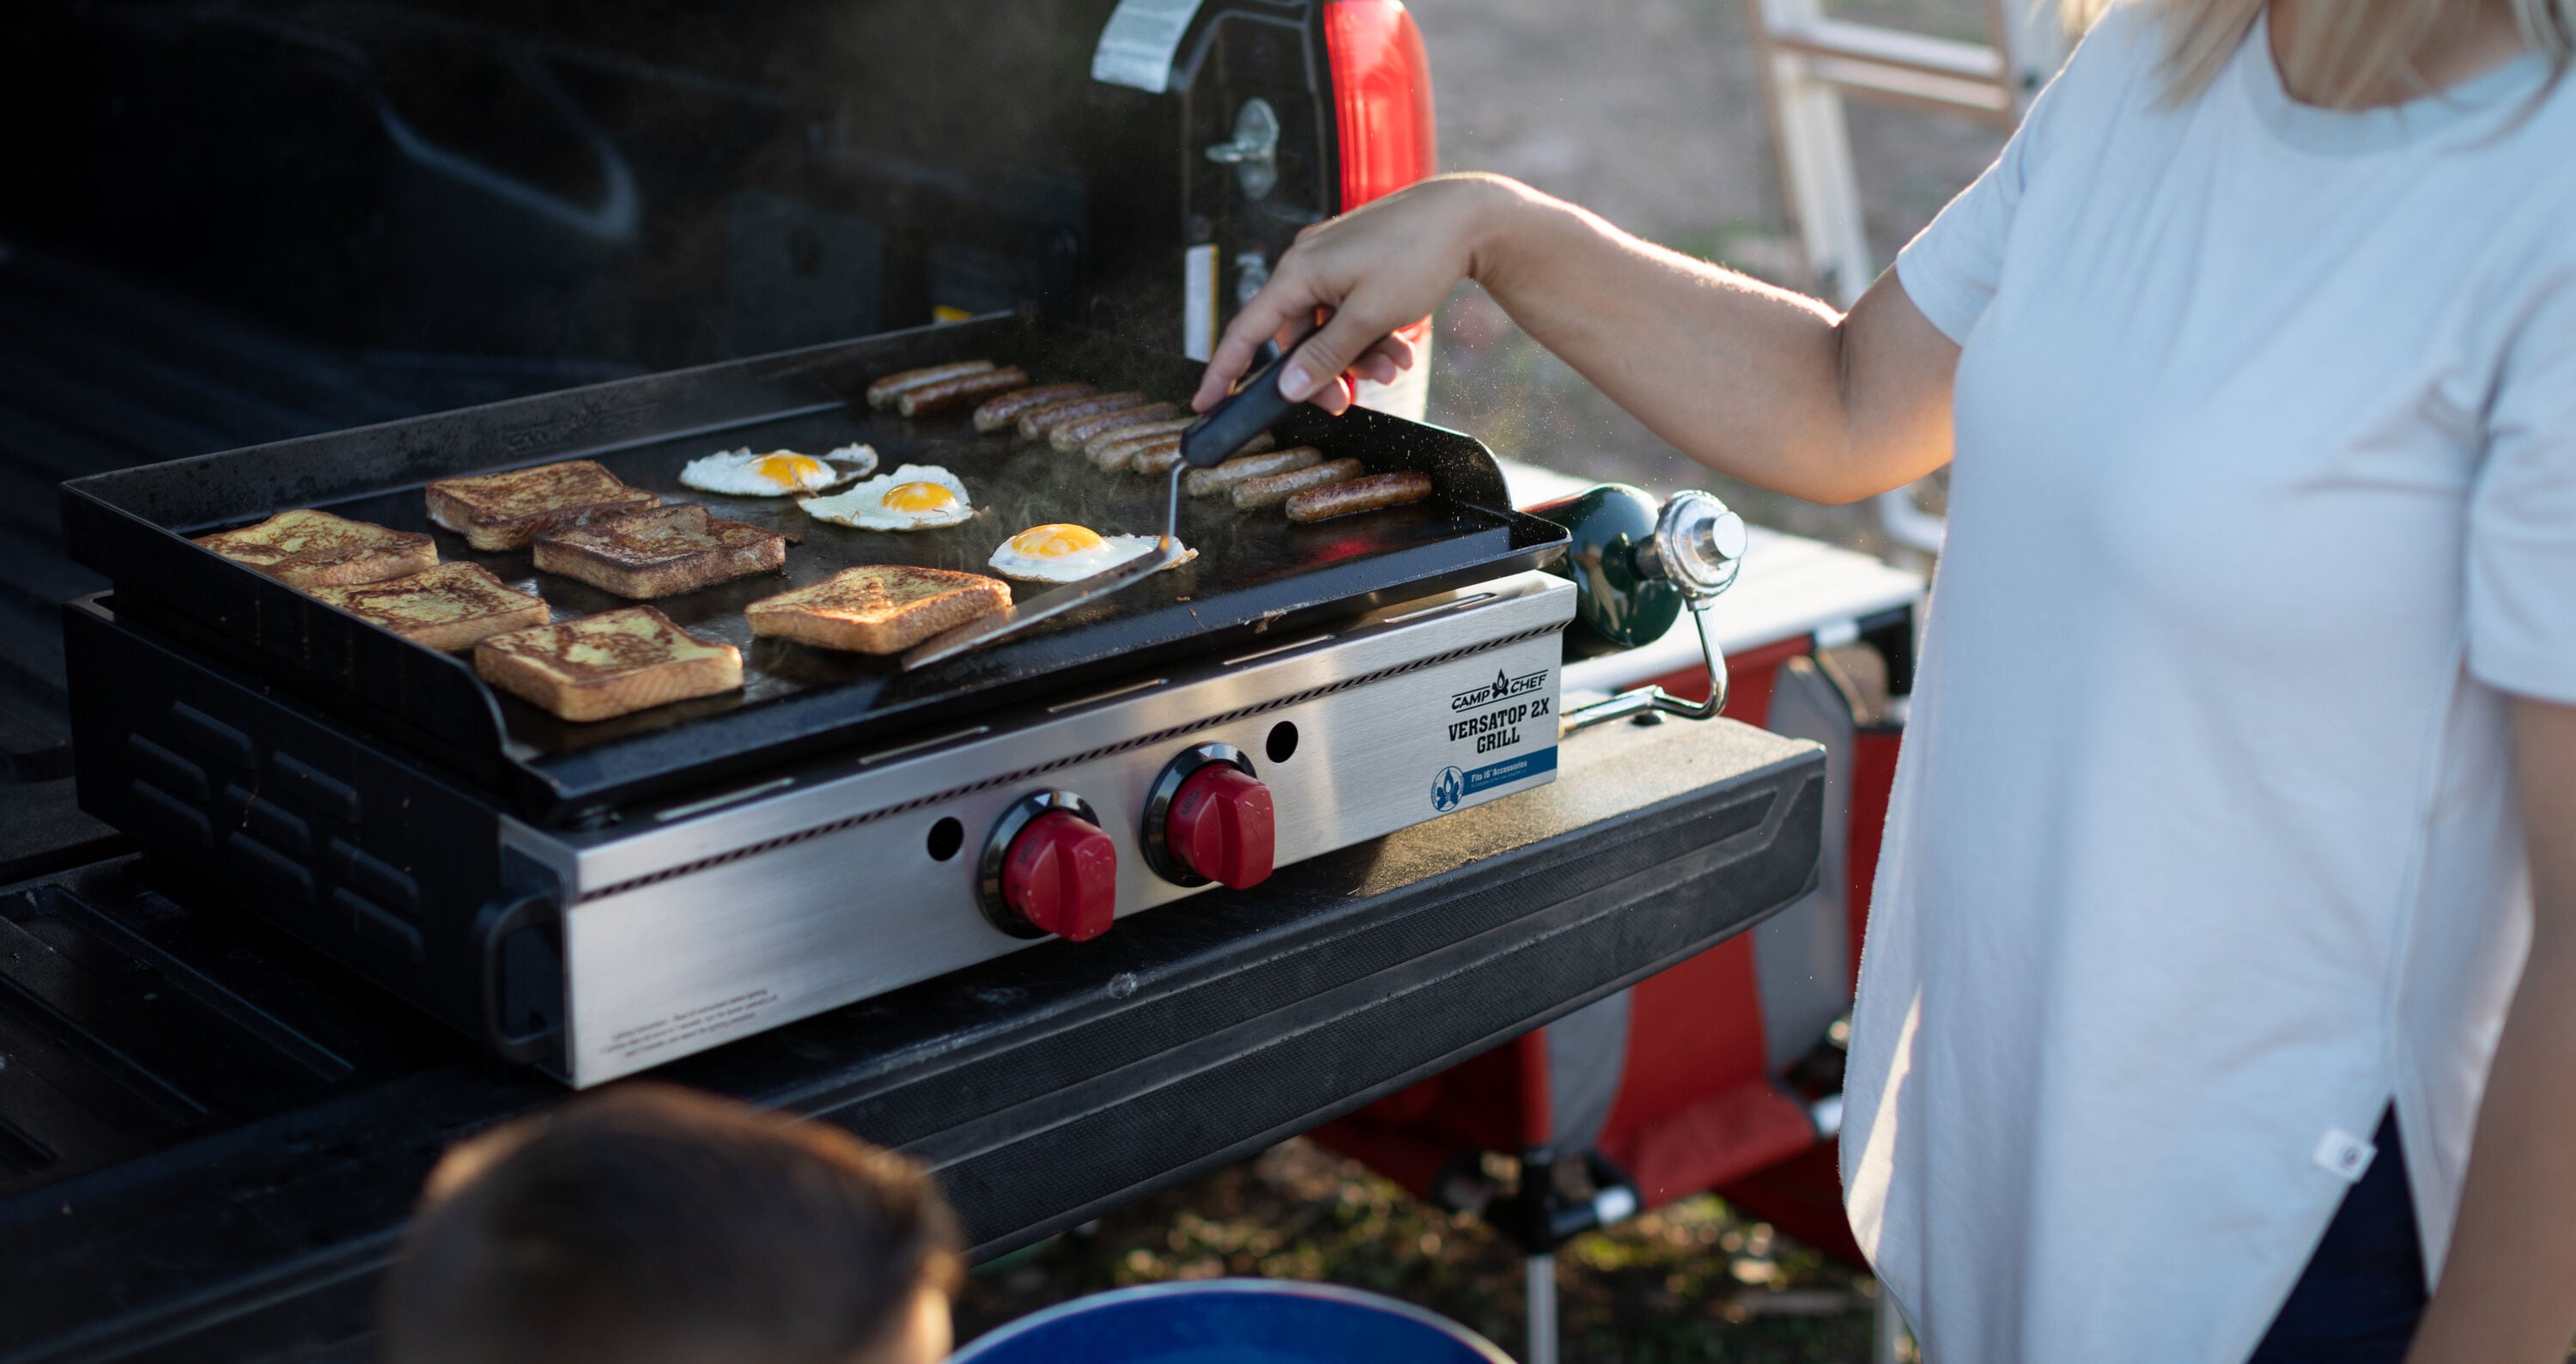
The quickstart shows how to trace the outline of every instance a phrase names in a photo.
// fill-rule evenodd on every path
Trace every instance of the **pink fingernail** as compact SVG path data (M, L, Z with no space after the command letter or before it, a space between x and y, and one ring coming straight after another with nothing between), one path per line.
M1302 362L1292 361L1282 371L1279 383L1279 390L1283 397L1291 401L1302 401L1313 393L1317 387L1317 382Z

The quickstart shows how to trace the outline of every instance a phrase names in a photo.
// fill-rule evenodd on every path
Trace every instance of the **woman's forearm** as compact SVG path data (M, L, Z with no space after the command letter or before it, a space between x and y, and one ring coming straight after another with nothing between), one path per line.
M1513 185L1498 203L1473 254L1472 275L1526 331L1671 444L1703 463L1751 483L1818 501L1849 501L1910 482L1946 462L1950 449L1950 385L1957 349L1914 309L1890 273L1844 318L1817 301L1635 238L1580 208Z
M1497 176L1441 176L1307 230L1221 337L1193 404L1205 411L1248 369L1260 344L1323 309L1330 319L1282 368L1281 391L1339 409L1349 398L1333 377L1412 361L1411 349L1389 335L1435 310L1461 279L1474 278L1529 332L1677 448L1744 481L1818 501L1848 501L1910 482L1949 459L1950 389L1958 349L1915 309L1891 274L1878 282L1846 318L1817 302L1635 239L1587 212Z
M2516 703L2516 753L2531 868L2535 922L2532 946L2498 1043L2478 1117L2459 1215L2439 1284L2409 1356L2409 1364L2563 1364L2576 1331L2576 708L2528 700Z

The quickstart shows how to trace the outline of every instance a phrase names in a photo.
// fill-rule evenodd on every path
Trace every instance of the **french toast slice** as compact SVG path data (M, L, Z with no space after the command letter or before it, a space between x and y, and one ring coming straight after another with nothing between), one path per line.
M512 589L481 565L453 561L404 577L354 585L312 588L313 597L439 653L463 650L490 635L546 624L550 615L542 598Z
M425 489L429 515L434 523L464 535L473 548L487 552L522 548L548 530L657 506L656 494L628 486L596 461L576 460L522 469L431 482Z
M533 558L538 570L565 575L634 600L676 595L746 575L777 570L784 565L785 536L751 524L712 517L703 505L683 504L644 510L551 530L534 541Z
M422 533L400 531L311 509L298 509L280 513L254 525L196 538L197 544L301 589L365 583L415 574L439 564L432 537Z
M686 699L714 695L739 688L743 681L740 651L732 645L691 635L653 606L638 606L486 637L474 646L474 667L481 678L568 721L583 722L602 720Z
M881 655L898 653L927 638L1010 606L1010 586L998 579L970 573L899 565L864 565L840 571L827 579L749 604L745 613L755 635L782 638L821 648Z

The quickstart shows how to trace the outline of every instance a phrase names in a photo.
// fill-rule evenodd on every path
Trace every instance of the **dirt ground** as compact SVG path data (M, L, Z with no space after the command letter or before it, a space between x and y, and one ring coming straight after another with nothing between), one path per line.
M1444 168L1503 172L1588 206L1635 233L1790 287L1812 287L1782 197L1742 0L1410 0L1433 63ZM1522 1356L1522 1265L1511 1243L1477 1222L1421 1205L1365 1169L1300 1139L1156 1196L974 1275L957 1309L960 1340L1053 1302L1115 1286L1226 1274L1323 1279L1386 1292L1451 1316ZM1684 1361L1858 1361L1867 1358L1876 1285L1705 1196L1651 1212L1573 1243L1559 1257L1563 1359L1584 1364ZM1825 508L1749 489L1695 466L1523 334L1482 292L1467 286L1442 311L1430 419L1478 435L1503 455L1650 488L1709 487L1763 523L1877 553L1885 548L1869 508ZM1882 264L2000 150L2001 134L1987 125L1853 104L1849 114L1874 252ZM1955 38L1983 39L1982 0L1871 0L1836 13Z
M974 1272L956 1307L960 1340L1057 1301L1118 1286L1223 1276L1322 1279L1395 1296L1448 1316L1483 1334L1516 1358L1525 1358L1523 1263L1512 1243L1475 1220L1423 1205L1364 1168L1300 1139L1109 1215L1084 1234L1064 1237ZM1704 1196L1657 1210L1573 1242L1558 1257L1562 1359L1569 1364L1680 1364L1680 1360L1769 1364L1866 1360L1876 1285Z

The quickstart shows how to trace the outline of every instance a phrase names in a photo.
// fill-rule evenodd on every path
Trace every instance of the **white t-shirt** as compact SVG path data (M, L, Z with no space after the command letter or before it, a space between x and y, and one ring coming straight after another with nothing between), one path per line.
M1950 517L1867 942L1848 1078L1843 1162L1854 1229L1938 1364L2241 1361L2261 1336L2335 1209L2383 1110L2394 1100L2427 1255L2437 1269L2451 1229L2484 1073L2529 937L2527 872L2511 784L2510 695L2576 703L2576 76L2552 88L2537 56L2401 109L2334 114L2287 96L2260 28L2201 97L2167 108L2152 19L2121 5L2082 46L1996 163L1900 255L1898 277L1924 315L1961 345Z

